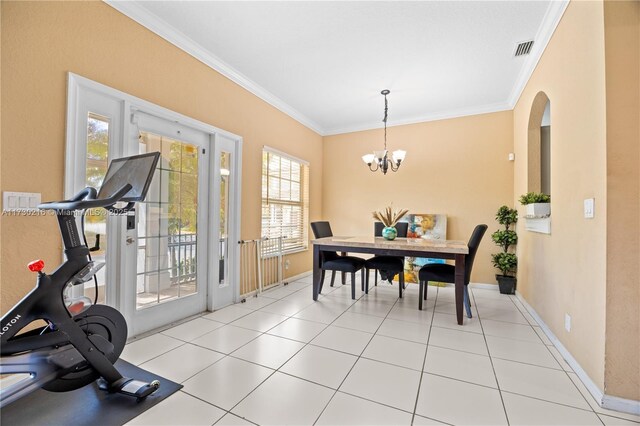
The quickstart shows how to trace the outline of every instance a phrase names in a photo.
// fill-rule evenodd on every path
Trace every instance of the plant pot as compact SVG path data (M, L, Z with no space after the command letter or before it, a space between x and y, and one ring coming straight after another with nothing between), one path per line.
M546 217L550 216L550 203L534 203L525 205L525 213L526 217Z
M387 240L394 240L397 236L397 229L394 227L384 227L382 231L382 236Z
M502 275L495 275L499 285L499 289L501 294L514 294L517 280L515 277Z

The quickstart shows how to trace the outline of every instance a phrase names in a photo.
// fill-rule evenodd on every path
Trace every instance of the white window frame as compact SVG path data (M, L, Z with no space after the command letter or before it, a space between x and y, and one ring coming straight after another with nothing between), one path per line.
M274 201L279 204L299 205L301 207L302 221L300 228L302 234L301 241L301 246L283 250L283 254L292 254L307 251L309 247L309 181L310 171L309 162L276 149L268 146L263 146L261 158L261 178L264 174L264 166L262 159L265 152L271 154L281 157L300 164L301 169L300 172L300 199L299 203L285 202L278 202L278 200L270 201L270 199L262 197L264 190L261 184L261 237L264 237L262 210L265 204ZM270 250L263 250L262 256L267 257L278 254ZM270 247L275 248L275 245L265 245L264 247ZM266 178L269 179L268 173ZM267 188L269 183L266 182Z

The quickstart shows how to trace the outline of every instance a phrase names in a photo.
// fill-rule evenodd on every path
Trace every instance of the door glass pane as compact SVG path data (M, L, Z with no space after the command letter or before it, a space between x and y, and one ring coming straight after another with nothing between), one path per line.
M139 153L161 151L161 156L145 202L139 204L137 272L137 308L141 309L193 294L197 292L197 241L198 175L198 147L179 140L143 131L140 136Z
M85 185L99 190L108 167L109 129L109 119L105 117L89 112L87 119L87 139ZM106 246L107 242L106 233L107 229L106 222L106 211L102 209L92 209L86 212L85 221L85 232L88 246L91 250L92 259L96 262L101 263L106 261ZM104 287L106 283L106 268L102 268L96 275L99 284L98 295L98 303L105 303L106 292ZM94 282L92 280L84 284L84 294L92 299L95 297Z
M228 222L229 214L229 192L231 169L231 154L228 152L221 151L220 156L220 210L219 214L220 218L219 239L219 286L228 285L228 257L228 231L229 226Z

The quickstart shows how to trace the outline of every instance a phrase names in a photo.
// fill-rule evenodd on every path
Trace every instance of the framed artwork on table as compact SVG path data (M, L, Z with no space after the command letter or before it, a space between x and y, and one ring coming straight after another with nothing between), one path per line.
M414 238L437 239L446 240L447 216L443 214L417 213L411 213L406 215L403 221L409 222L407 238ZM444 263L444 259L419 258L405 257L404 273L405 282L418 283L418 272L422 266L431 263Z

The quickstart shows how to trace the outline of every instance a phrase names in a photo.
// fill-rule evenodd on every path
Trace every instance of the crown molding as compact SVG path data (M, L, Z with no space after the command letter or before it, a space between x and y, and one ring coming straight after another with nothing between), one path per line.
M107 4L182 50L271 105L320 135L324 136L324 130L321 126L268 91L211 53L187 36L168 24L157 16L133 1L117 0L102 0Z
M512 110L512 108L506 101L496 103L465 108L461 108L438 112L420 116L397 120L393 120L393 124L388 124L387 128L404 125L415 124L433 121L449 119L468 116ZM347 133L377 129L383 127L381 120L373 122L369 122L352 126L348 126L329 129L328 128L324 136L329 136Z
M515 82L508 100L510 109L514 108L535 69L560 21L569 3L569 0L560 0L558 1L551 1L540 26L537 33L534 38L534 42L532 50L520 72L518 77Z

